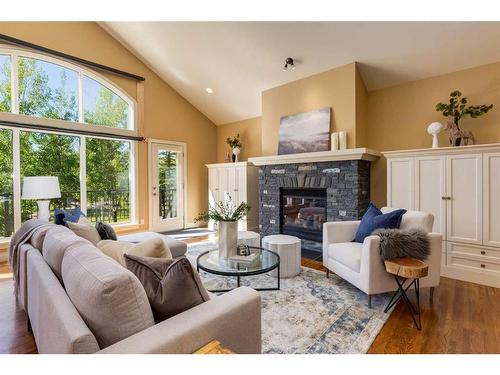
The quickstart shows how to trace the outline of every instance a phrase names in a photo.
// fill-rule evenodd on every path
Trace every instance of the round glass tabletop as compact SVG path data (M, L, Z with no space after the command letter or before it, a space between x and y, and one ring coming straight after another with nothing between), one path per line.
M249 247L252 254L257 254L251 262L244 261L246 262L227 259L219 259L219 250L213 250L205 252L199 255L197 259L197 264L198 268L210 273L226 276L245 276L261 274L268 272L278 267L279 263L279 255L272 251L255 247Z

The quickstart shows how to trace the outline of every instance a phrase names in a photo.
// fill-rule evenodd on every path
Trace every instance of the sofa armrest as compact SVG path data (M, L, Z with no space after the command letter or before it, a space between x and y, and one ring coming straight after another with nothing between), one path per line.
M241 287L217 297L129 337L98 352L103 354L176 353L192 353L213 340L218 340L226 347L237 353L261 353L261 304L259 292L247 287Z

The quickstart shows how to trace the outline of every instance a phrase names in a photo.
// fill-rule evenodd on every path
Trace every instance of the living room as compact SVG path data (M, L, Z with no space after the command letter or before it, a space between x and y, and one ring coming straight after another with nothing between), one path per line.
M202 5L189 17L187 2L164 20L152 13L96 17L89 14L80 21L35 14L28 22L20 16L0 22L0 337L1 354L168 354L198 354L236 354L242 363L256 357L237 354L261 354L268 366L285 366L290 354L323 354L327 356L300 356L306 366L326 366L331 355L358 354L349 361L369 366L373 354L498 354L500 350L500 200L495 193L500 189L500 51L497 47L500 23L473 16L438 14L430 21L422 14L411 20L395 9L391 18L353 17L349 4L336 19L323 19L315 12L277 17L277 8L264 17L252 12L248 17L215 7L206 13ZM137 363L147 363L149 356L140 356ZM464 357L455 356L457 369Z

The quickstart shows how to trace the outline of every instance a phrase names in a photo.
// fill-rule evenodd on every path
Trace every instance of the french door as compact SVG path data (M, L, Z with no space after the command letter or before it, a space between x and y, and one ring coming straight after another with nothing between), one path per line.
M150 143L151 183L151 230L156 231L166 231L180 229L184 228L184 204L185 188L184 184L185 168L185 144L154 141Z

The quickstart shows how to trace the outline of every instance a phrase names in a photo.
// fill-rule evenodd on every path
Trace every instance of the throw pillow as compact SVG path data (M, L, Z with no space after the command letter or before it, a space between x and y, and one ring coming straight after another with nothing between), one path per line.
M402 217L407 211L404 209L398 209L385 214L382 213L374 204L370 203L367 210L362 218L354 239L355 242L363 243L365 238L370 235L377 229L383 228L386 229L398 229L401 223Z
M117 236L116 233L111 225L98 221L95 226L102 240L117 240Z
M67 210L56 208L54 212L55 222L55 224L60 225L65 225L66 222L72 222L76 223L81 218L79 217L85 216L79 207L76 208L72 210Z
M99 234L93 225L87 223L82 221L83 222L76 223L69 221L66 222L66 226L70 229L77 235L88 240L95 246L101 239Z
M191 265L188 259L182 258L176 260L168 259L162 259L143 257L125 254L126 267L135 274L143 286L150 303L156 323L160 322L211 299L202 284L198 274Z
M155 258L173 259L172 258L171 252L163 240L159 238L154 238L138 243L134 243L123 241L107 240L103 240L97 243L97 247L106 255L117 261L119 263L124 267L126 267L124 256L126 254Z

